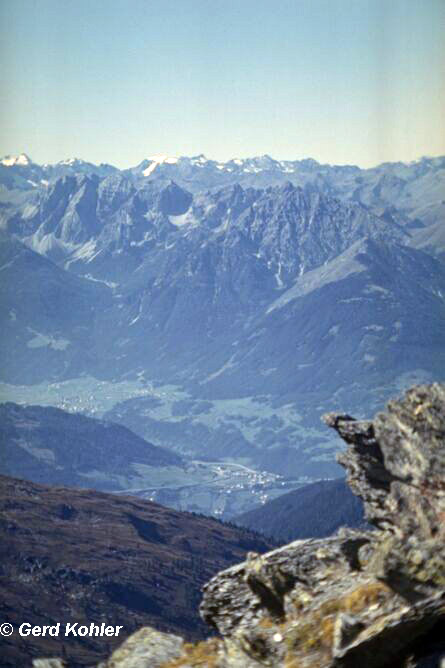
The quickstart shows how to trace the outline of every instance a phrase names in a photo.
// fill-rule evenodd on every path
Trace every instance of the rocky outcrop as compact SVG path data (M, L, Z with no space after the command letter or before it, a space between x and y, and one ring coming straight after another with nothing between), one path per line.
M149 627L144 627L127 639L125 643L115 651L108 661L100 664L98 668L117 668L124 665L128 668L141 668L145 666L152 668L159 668L167 662L180 656L184 642L183 639L176 635L159 632Z
M203 618L247 655L252 665L289 666L357 666L368 668L406 666L413 656L438 651L439 627L445 620L445 386L436 385L411 388L402 400L394 401L372 421L357 421L347 415L326 415L323 420L336 430L349 447L337 459L346 468L351 489L364 501L366 519L377 528L367 532L343 530L330 539L298 541L260 557L255 557L218 575L206 585L201 611ZM445 643L441 647L445 657Z
M323 420L340 434L349 447L338 458L347 471L350 488L363 499L367 520L376 527L371 531L344 529L328 539L300 540L263 555L250 552L245 562L221 572L205 585L200 615L223 637L194 645L176 645L179 655L164 662L162 668L197 667L222 668L439 668L445 661L445 427L445 385L414 387L400 400L390 402L385 412L378 414L373 421L357 421L347 415L326 415ZM148 668L158 664L151 659L134 662L134 654L124 653L119 661L119 649L106 665L115 668Z
M112 655L108 660L99 664L97 668L117 668L124 665L128 668L159 668L167 662L180 656L184 643L182 638L172 634L164 633L148 627L143 627L127 639ZM67 668L67 664L59 659L38 659L33 661L33 668Z
M202 617L248 656L252 666L357 666L371 668L416 665L410 657L439 651L440 625L445 622L445 386L436 385L411 388L402 400L389 402L387 409L372 421L357 421L347 415L328 414L323 420L340 434L349 447L337 459L347 470L350 487L364 502L366 519L377 528L368 532L343 530L330 539L298 541L260 557L251 556L245 563L219 574L206 585L201 611ZM445 655L445 643L443 639L441 649Z

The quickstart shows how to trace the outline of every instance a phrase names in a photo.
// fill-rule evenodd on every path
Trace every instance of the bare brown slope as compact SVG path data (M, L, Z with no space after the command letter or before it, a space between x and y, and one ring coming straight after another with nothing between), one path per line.
M93 664L110 653L112 648L140 626L150 624L161 630L169 630L193 638L206 634L207 629L197 614L201 586L217 572L243 559L248 550L263 551L270 549L270 544L249 532L222 524L212 519L174 511L151 502L92 491L49 487L0 475L0 621L12 623L16 632L9 638L0 640L0 666L27 666L35 656L59 656L65 651L70 666ZM85 624L93 622L125 626L119 638L20 638L16 629L24 621L37 625L74 622Z

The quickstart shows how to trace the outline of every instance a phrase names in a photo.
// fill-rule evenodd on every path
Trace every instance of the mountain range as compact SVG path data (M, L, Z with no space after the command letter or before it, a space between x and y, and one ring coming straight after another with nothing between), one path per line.
M410 164L392 163L365 170L358 167L321 165L313 160L277 161L268 156L223 162L194 157L153 156L126 170L72 159L53 165L37 165L24 155L4 158L0 165L0 315L3 326L0 348L2 392L5 400L18 403L51 405L120 423L148 442L169 449L181 457L243 465L305 482L340 475L334 458L341 444L320 424L319 415L347 404L357 416L381 408L387 398L414 382L444 379L445 283L444 249L445 158L425 158Z
M121 170L106 164L96 165L77 158L70 158L55 164L37 165L25 153L18 156L7 156L0 160L1 182L10 189L13 185L23 190L31 190L63 176L82 174L95 174L102 177L120 173L127 179L140 185L150 180L171 181L194 193L236 184L248 187L265 188L288 181L294 184L329 193L342 199L363 203L389 215L400 216L414 228L443 219L444 207L443 194L445 157L425 157L410 163L399 162L382 164L372 168L362 169L354 165L337 165L321 164L312 159L290 160L276 160L267 155L244 159L232 159L226 162L208 159L203 154L193 157L151 156L135 167Z

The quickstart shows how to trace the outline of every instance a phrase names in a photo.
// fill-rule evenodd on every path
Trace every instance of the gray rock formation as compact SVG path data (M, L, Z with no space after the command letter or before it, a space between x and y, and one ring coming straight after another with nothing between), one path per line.
M387 409L372 421L356 421L346 415L326 415L324 421L339 432L349 447L338 459L348 472L348 481L353 491L363 499L367 520L378 528L374 532L341 531L331 539L298 541L221 573L206 585L201 615L213 626L259 665L288 666L346 666L375 667L408 665L409 655L426 654L429 646L436 651L439 625L445 622L445 524L445 386L436 385L411 388L403 400L390 402Z
M100 665L98 668L118 668L121 666L128 668L159 668L167 662L180 656L183 645L183 639L175 635L159 632L149 627L144 627L125 641L113 654L110 659Z

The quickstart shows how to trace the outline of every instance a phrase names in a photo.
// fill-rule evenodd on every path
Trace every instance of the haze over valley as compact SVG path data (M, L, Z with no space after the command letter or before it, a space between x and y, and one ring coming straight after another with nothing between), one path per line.
M219 162L200 155L193 157L154 156L127 170L71 158L50 166L37 164L24 154L4 157L0 162L1 374L2 400L7 402L3 432L11 475L21 474L23 447L31 459L24 476L36 481L134 493L179 509L190 509L227 518L249 510L305 483L341 475L334 458L341 444L320 421L320 414L347 406L359 418L383 407L386 400L412 384L444 379L445 284L443 219L445 210L445 157L426 158L410 163L387 163L371 169L320 164L313 160L278 161L268 156ZM58 466L55 430L71 432L74 444L83 423L69 416L74 412L90 419L91 460ZM106 430L112 435L108 448L119 448L125 426L125 453L129 469L117 471L102 465ZM149 461L153 445L165 452L165 461ZM43 433L53 434L54 447L44 442ZM25 406L34 406L31 418Z

